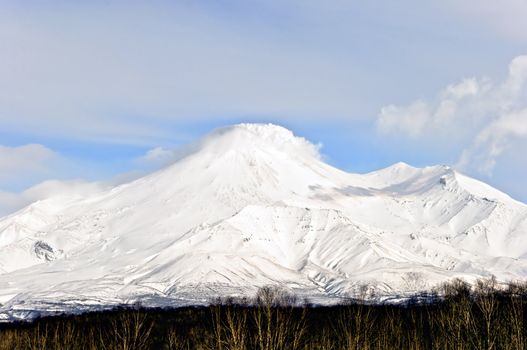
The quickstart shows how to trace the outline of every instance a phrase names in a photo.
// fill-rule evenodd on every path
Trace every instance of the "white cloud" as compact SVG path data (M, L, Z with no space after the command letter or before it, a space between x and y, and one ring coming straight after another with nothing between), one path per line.
M22 146L14 147L0 146L0 187L3 183L12 182L17 182L22 176L26 179L32 179L47 175L54 166L60 157L53 151L40 144L28 144Z
M68 158L59 153L40 144L28 144L14 147L0 146L0 216L21 208L35 201L53 196L70 195L68 196L85 195L95 192L105 187L116 185L135 176L131 173L121 174L119 178L116 177L104 182L98 182L88 181L80 178L90 178L92 171L98 171L97 165L85 160Z
M0 146L0 215L9 213L37 200L47 198L53 195L81 195L95 190L101 186L97 183L91 183L79 180L60 181L56 180L46 180L51 178L68 176L68 169L74 165L54 151L40 144L28 144L15 147ZM11 189L28 188L18 193Z
M453 99L458 100L465 97L469 96L473 96L477 95L481 88L477 80L473 78L469 79L464 79L461 83L450 85L447 87L443 93L444 99L452 98Z
M0 191L0 218L17 210L25 206L30 203L30 202L19 193L15 193Z
M458 167L463 168L475 167L478 171L487 175L491 175L496 163L497 158L505 151L513 146L517 138L527 138L527 107L525 109L502 115L480 131L472 145L463 151L457 165Z
M459 142L463 150L457 165L464 169L473 169L490 176L499 156L514 143L515 138L527 137L527 121L526 117L527 105L527 56L518 56L509 63L508 76L502 82L496 83L487 78L467 78L456 84L450 85L443 89L434 100L425 102L420 99L406 106L390 105L382 108L376 122L378 130L384 133L392 133L413 138L426 143Z
M90 182L77 179L75 180L66 180L62 181L56 180L48 180L31 187L23 192L23 195L27 198L34 200L44 199L53 196L84 196L98 192L108 187L104 182Z
M65 181L51 180L47 180L29 188L22 192L12 192L0 191L0 217L6 215L24 207L36 201L50 198L60 196L74 197L79 196L85 197L85 196L99 192L108 187L108 184L101 182L89 182L81 180L69 180Z
M162 147L155 147L155 148L148 150L145 155L144 155L138 159L139 162L147 164L151 163L156 164L165 164L171 160L174 156L174 151L166 149Z
M430 108L424 101L416 101L411 104L403 108L393 105L389 105L382 108L379 117L377 121L377 125L380 130L384 132L399 132L408 133L410 136L415 137L421 134L427 123L430 118Z
M149 150L143 155L135 159L135 164L137 165L145 171L150 171L155 170L175 162L182 157L184 157L195 144L196 143L188 145L172 148L170 149L159 146Z
M490 115L494 111L499 109L501 104L501 88L492 86L488 79L467 78L456 84L452 84L443 89L433 101L418 100L405 106L390 105L382 108L378 116L376 123L379 130L386 133L393 132L402 133L414 137L427 137L447 132L451 133L452 129L459 128L471 124L475 126Z

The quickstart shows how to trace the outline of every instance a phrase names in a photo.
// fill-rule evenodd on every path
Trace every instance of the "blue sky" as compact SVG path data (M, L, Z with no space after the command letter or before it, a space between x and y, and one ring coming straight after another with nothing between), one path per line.
M219 126L240 122L271 122L283 125L312 141L323 144L322 152L330 163L348 171L367 172L401 161L417 166L443 163L491 184L522 201L527 201L527 188L524 184L527 166L521 151L527 144L527 17L527 3L520 0L411 1L381 2L293 0L199 1L102 1L78 2L56 1L0 1L0 206L0 213L10 212L29 202L59 191L89 191L90 182L117 183L161 166L151 150L171 150Z

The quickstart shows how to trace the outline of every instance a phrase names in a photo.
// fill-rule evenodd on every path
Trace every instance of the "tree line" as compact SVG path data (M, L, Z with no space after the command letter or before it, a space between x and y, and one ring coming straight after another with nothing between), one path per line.
M115 350L174 349L235 350L251 349L264 350L287 349L413 349L458 349L526 349L527 283L511 283L499 286L494 278L477 281L473 286L459 279L444 284L434 293L416 295L401 303L377 303L362 298L352 299L340 305L325 307L310 305L299 300L293 295L276 287L262 287L253 300L239 300L231 299L217 300L208 307L191 307L167 309L119 308L111 311L87 313L83 315L46 317L29 323L13 323L0 325L0 349L110 349Z

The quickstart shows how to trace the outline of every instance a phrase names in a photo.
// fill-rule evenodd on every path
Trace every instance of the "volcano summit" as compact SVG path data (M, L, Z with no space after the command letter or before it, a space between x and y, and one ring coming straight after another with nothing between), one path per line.
M213 297L251 295L261 286L278 284L300 295L322 303L352 295L365 286L382 296L431 288L440 282L457 276L468 280L493 275L502 282L527 277L527 206L489 186L444 166L417 168L401 163L367 174L349 174L323 162L315 145L277 125L241 124L220 129L186 147L170 166L134 181L84 198L60 196L37 202L0 220L0 317L7 320L32 317L36 314L101 308L140 301L145 306L204 304Z

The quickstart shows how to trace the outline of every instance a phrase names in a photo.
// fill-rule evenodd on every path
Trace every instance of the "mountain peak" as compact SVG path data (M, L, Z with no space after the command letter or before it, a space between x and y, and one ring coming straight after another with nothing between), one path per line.
M302 137L296 136L288 129L278 125L273 124L247 123L243 123L230 126L219 128L207 135L198 142L200 150L206 149L215 153L221 153L233 150L243 150L252 149L256 147L268 150L274 149L294 156L307 156L320 158L319 151L320 145L314 144Z
M527 248L524 234L527 230L527 206L510 200L493 201L507 196L489 186L464 176L445 166L415 168L403 163L366 174L346 173L320 161L317 146L287 129L273 124L239 124L218 129L183 149L183 156L171 165L127 184L84 198L57 198L53 202L43 201L0 221L0 319L14 319L23 310L50 311L62 306L65 311L86 301L93 306L125 303L143 296L148 306L198 302L235 293L246 296L259 286L276 283L322 300L348 296L367 280L380 293L397 293L414 288L408 284L408 277L416 276L430 286L455 277L470 278L492 274L500 280L526 278Z
M249 133L257 137L269 139L276 139L287 140L294 139L295 137L292 131L282 126L270 123L240 123L237 124L219 128L212 132L211 134L215 134L219 135L231 133Z

